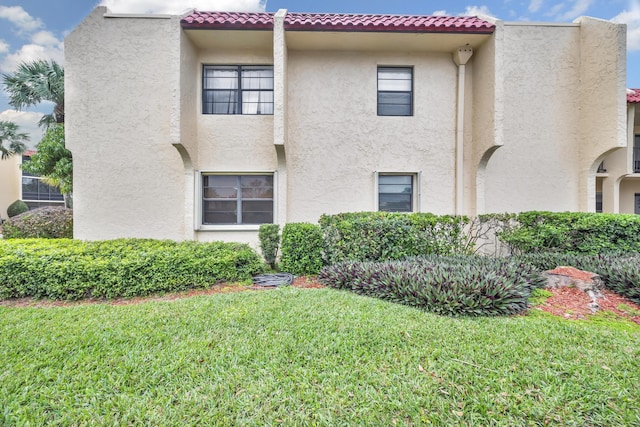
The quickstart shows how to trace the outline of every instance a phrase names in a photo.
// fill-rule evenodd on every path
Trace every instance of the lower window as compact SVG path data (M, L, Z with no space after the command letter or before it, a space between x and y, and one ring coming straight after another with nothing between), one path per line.
M414 175L402 175L398 174L388 175L378 174L378 210L389 212L413 212L414 190L413 179Z
M265 174L232 175L224 174L202 174L202 225L264 224L273 222L274 200L273 174Z

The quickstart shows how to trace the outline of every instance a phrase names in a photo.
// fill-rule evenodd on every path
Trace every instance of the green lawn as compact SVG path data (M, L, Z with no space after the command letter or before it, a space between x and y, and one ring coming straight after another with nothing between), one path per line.
M445 318L411 308L336 290L286 288L271 291L231 293L128 306L84 305L61 308L0 308L0 425L331 425L502 425L625 426L640 425L640 327L611 328L596 324L558 319L541 314L507 318Z

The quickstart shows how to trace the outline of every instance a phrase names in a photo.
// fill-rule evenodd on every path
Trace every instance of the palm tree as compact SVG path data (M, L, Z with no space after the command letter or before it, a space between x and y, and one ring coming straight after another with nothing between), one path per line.
M15 73L2 75L4 86L9 96L10 104L18 110L38 104L44 101L50 101L55 105L52 114L44 115L40 121L39 126L47 128L52 124L64 123L64 69L54 61L49 62L45 60L36 60L31 62L22 62Z
M22 154L26 149L25 143L29 138L27 134L18 132L18 125L12 122L4 121L0 121L0 159L5 159L16 154Z

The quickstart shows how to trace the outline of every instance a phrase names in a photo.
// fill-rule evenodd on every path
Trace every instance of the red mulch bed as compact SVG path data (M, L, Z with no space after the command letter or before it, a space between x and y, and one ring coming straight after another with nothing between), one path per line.
M536 306L536 308L557 316L561 316L568 319L585 319L594 314L588 306L591 301L587 293L574 287L546 288L553 296L547 299L543 304ZM619 316L627 318L635 323L640 324L640 306L629 299L606 289L602 289L600 293L604 296L598 299L599 308L598 311L609 311L614 313ZM590 281L595 274L577 269L573 267L561 266L549 271L549 273L567 276L577 280ZM618 308L623 304L632 308L633 314L628 313Z
M545 303L536 306L536 308L554 315L563 317L569 319L585 319L594 314L588 306L591 301L589 297L585 292L573 287L563 287L546 289L554 295L547 299ZM640 313L640 306L627 298L619 295L609 290L600 290L604 297L597 300L599 307L598 311L610 311L622 317L626 318L640 325L640 315L632 315L619 309L620 305L623 304L636 310L635 313Z

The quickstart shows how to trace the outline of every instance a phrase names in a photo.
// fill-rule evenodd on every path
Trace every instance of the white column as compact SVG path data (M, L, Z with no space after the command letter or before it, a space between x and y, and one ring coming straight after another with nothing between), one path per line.
M464 136L464 121L465 99L465 68L466 64L473 54L473 49L468 45L457 49L453 54L453 59L458 67L457 102L456 136L455 187L455 209L456 215L463 215L464 179L463 171L464 165L463 158Z

